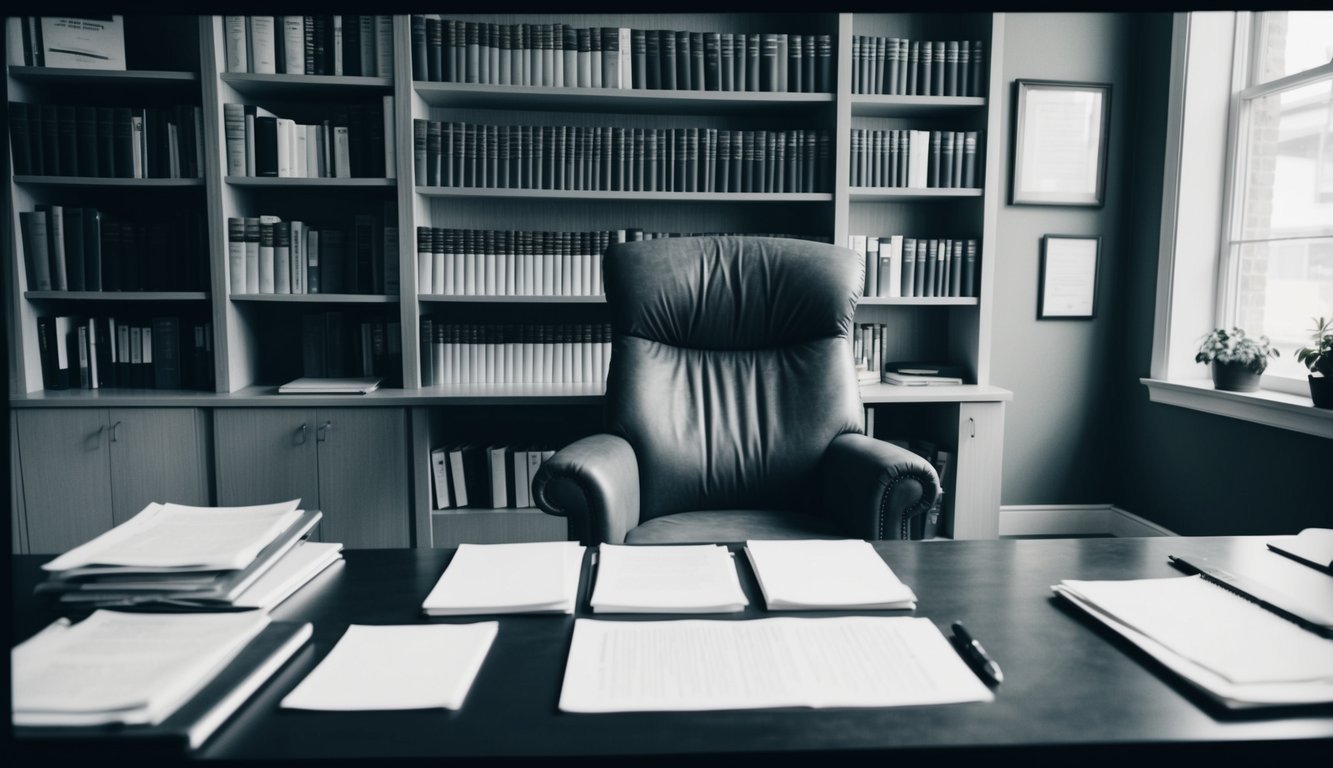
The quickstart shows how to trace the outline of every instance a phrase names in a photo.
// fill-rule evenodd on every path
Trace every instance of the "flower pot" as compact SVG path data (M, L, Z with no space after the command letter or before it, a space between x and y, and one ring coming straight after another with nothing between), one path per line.
M1261 374L1253 371L1242 364L1232 363L1224 363L1214 360L1211 364L1212 376L1216 390L1243 392L1257 391Z
M1333 409L1333 377L1309 375L1308 378L1312 401L1315 407L1326 409Z

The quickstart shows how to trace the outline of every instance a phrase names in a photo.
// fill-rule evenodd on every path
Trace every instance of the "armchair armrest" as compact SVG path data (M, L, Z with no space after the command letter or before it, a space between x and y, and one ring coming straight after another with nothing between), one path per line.
M867 539L907 539L910 519L931 509L940 492L939 479L933 466L920 456L893 444L855 433L844 433L833 440L826 451L821 468L822 496L825 516L841 523L843 528Z
M547 513L568 518L571 535L586 545L606 542L618 544L623 543L626 533L638 524L640 515L639 478L636 456L630 444L622 438L611 434L595 434L571 443L542 464L532 482L532 492L538 506Z

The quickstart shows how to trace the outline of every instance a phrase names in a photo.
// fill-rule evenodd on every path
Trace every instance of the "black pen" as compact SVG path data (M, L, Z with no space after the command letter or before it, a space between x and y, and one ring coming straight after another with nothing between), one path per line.
M972 637L960 622L954 621L951 626L953 634L959 646L959 651L968 662L992 685L997 685L1003 682L1003 674L999 666L987 653L980 643Z

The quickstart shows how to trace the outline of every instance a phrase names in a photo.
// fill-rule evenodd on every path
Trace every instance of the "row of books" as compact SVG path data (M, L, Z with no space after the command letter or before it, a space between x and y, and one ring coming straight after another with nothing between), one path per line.
M982 40L920 41L903 38L861 35L852 35L852 93L873 94L976 97L986 95L988 90L985 80L985 48Z
M864 297L977 297L979 278L977 241L973 239L914 238L901 235L883 236L849 235L848 247L862 255L866 262Z
M856 325L852 336L853 348L853 359L857 373L859 383L864 384L879 382L879 372L885 359L883 354L886 330L886 323L861 323Z
M909 519L908 534L912 540L932 539L940 535L944 504L944 500L954 473L955 450L941 448L935 441L918 438L890 437L884 441L897 445L922 457L934 467L940 480L941 490L930 510ZM873 436L875 428L874 408L867 407L867 434Z
M399 321L382 317L366 316L342 310L306 313L302 317L302 376L310 378L335 378L376 377L384 379L391 386L397 386L402 365L401 328Z
M430 317L421 317L420 322L420 343L422 386L466 384L600 383L605 381L611 355L611 332L609 324L593 323L546 324L485 324L444 322Z
M747 33L699 32L619 27L575 27L565 23L511 24L443 19L435 15L412 15L413 79L425 81L554 87L775 92L831 92L833 79L832 38L827 34Z
M531 492L531 482L542 462L555 455L553 450L467 444L435 448L430 451L430 469L434 508L438 510L454 508L509 509L536 508Z
M157 107L115 107L109 106L40 104L10 101L9 106L9 123L15 175L76 176L107 178L200 178L204 164L202 109L198 106L185 104Z
M213 385L212 322L166 315L148 319L105 317L41 316L37 322L38 348L45 389L99 389L103 387L212 390Z
M467 123L418 119L414 121L415 167L418 184L428 186L611 191L728 192L815 192L829 189L829 134L822 130L735 130L708 128L641 129L605 126L476 125Z
M12 35L7 42L12 47L10 63L41 67L114 70L126 70L124 17L118 14L96 17L47 17L25 16L7 20L9 24L18 24L18 41Z
M397 295L399 291L399 273L396 217L391 206L382 214L353 214L345 227L320 227L301 221L285 221L276 216L229 217L227 223L227 241L229 288L231 295L343 293Z
M342 104L329 107L330 116L313 123L299 123L294 119L279 117L263 107L230 102L223 104L227 175L236 177L359 178L392 178L397 175L394 157L392 96L384 96L380 102Z
M203 266L206 249L206 228L201 214L142 220L133 220L107 214L98 208L40 204L34 210L19 212L20 232L29 291L204 291L208 276Z
M432 295L533 296L594 296L603 294L602 255L612 244L666 237L677 237L719 233L675 233L647 232L638 228L575 232L495 230L417 227L417 273L419 294ZM781 237L818 240L814 237L782 234L758 234L765 237Z
M226 15L223 20L226 73L240 73L391 77L393 70L393 18L389 15L320 15L258 16Z
M980 145L980 131L957 131L893 129L866 129L852 128L850 139L850 185L855 187L962 188L976 188L981 177L978 173L978 149Z

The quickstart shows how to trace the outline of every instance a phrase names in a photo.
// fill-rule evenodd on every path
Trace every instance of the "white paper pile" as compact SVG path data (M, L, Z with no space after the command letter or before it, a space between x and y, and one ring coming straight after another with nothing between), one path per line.
M573 614L585 547L575 542L534 542L507 544L462 544L423 603L423 612L433 616L542 612Z
M822 610L915 609L916 595L896 575L869 543L863 540L751 540L746 543L745 551L753 567L769 610Z
M604 544L599 546L595 585L592 593L591 606L595 612L642 613L727 613L741 611L748 603L738 579L732 555L722 545L630 546Z

